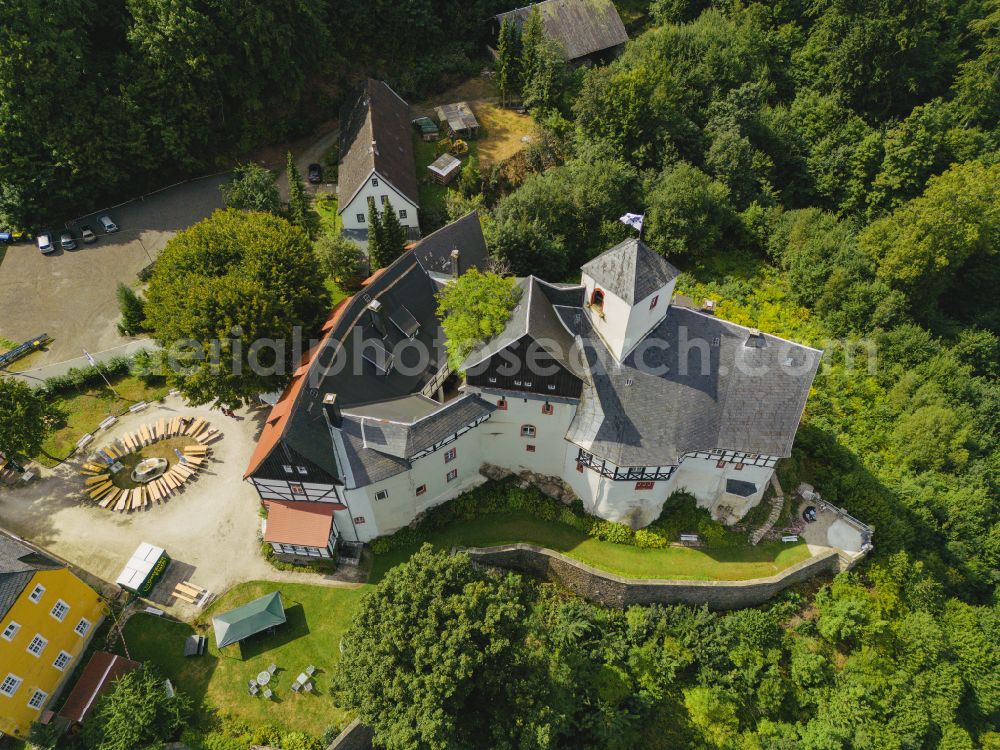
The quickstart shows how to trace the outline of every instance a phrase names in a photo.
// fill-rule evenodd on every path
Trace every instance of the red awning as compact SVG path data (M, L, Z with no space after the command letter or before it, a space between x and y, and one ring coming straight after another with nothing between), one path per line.
M330 503L265 500L268 511L264 541L317 548L326 548L328 543L332 528L334 507Z

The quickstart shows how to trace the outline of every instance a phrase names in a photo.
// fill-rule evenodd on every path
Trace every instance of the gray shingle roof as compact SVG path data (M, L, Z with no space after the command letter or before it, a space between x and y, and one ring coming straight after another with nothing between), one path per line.
M485 268L489 257L477 210L424 237L413 250L418 262L424 270L433 273L451 274L451 252L455 249L459 249L459 272L463 273L472 267Z
M664 258L648 248L641 240L633 238L622 242L582 266L581 270L595 280L598 286L605 291L611 292L631 305L646 298L678 276L680 272Z
M495 16L500 22L509 17L521 25L527 19L533 8L538 7L547 36L561 43L567 55L567 59L572 60L624 44L628 41L628 35L612 0L548 0L534 5L520 8Z
M666 317L646 339L655 346L638 348L620 366L591 327L587 315L580 317L581 332L591 372L567 438L591 453L622 466L674 465L687 453L700 450L725 449L776 456L788 456L822 352L767 335L759 337L764 346L745 346L749 329L672 305Z
M338 174L339 211L344 212L353 197L364 184L373 170L415 204L418 205L418 188L408 105L384 82L368 79L362 92L351 109L342 113L341 158Z
M345 414L342 428L349 459L356 483L361 486L377 482L403 472L410 468L410 458L453 434L463 427L492 412L496 408L472 393L446 403L432 414L408 423Z
M62 567L61 564L46 557L27 545L0 532L0 619L4 616L20 595L36 571Z

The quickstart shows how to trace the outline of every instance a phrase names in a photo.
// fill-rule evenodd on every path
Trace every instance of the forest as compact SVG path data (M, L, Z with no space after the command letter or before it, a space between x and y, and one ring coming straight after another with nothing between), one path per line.
M683 606L608 611L534 582L477 570L464 559L422 552L387 575L352 624L337 704L357 711L388 747L467 748L486 737L495 748L942 748L1000 748L1000 339L1000 0L774 0L652 0L643 15L621 57L603 67L573 68L528 29L503 44L501 85L528 106L542 130L518 161L464 176L437 223L479 207L490 250L514 272L573 282L581 264L628 235L616 218L626 212L645 213L644 240L683 271L677 291L718 301L719 316L827 350L790 459L778 468L786 488L803 481L875 528L874 555L859 568L822 585L783 595L766 607L721 615ZM10 0L0 10L0 220L34 223L102 191L111 195L216 165L227 155L306 130L359 74L382 73L406 95L428 90L448 74L479 71L485 19L500 3L291 0L244 5L223 0L116 0L97 6L96 0Z

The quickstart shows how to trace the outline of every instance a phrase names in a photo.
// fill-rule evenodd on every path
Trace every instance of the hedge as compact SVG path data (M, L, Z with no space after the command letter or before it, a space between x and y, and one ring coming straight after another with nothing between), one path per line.
M634 531L627 525L601 519L587 513L578 499L568 506L545 495L533 486L521 487L515 478L487 482L447 502L429 509L420 520L389 535L376 538L370 545L374 554L384 554L401 548L415 547L425 542L430 534L452 523L472 520L497 513L512 512L528 514L543 520L562 523L601 540L644 548L664 548L683 533L698 533L708 547L729 546L746 543L745 536L712 519L708 511L697 507L695 497L684 491L675 492L665 502L661 516L647 528Z
M72 368L64 375L56 376L46 379L42 388L51 395L57 395L69 391L103 383L102 372L104 377L112 377L130 374L132 359L128 357L116 357L107 361L83 368Z

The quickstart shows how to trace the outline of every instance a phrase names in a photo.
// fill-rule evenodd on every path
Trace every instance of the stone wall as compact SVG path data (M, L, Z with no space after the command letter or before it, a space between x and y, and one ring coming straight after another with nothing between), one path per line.
M373 746L373 735L372 730L368 727L360 724L358 720L355 720L342 731L340 735L328 746L327 750L372 750Z
M497 547L464 549L472 560L479 563L513 570L555 582L581 596L606 606L622 608L633 605L682 603L693 605L707 604L709 608L716 610L740 609L761 604L791 585L805 581L822 572L836 573L839 568L838 551L831 549L793 566L772 577L739 581L705 581L630 579L601 571L551 550L528 544L512 544Z

